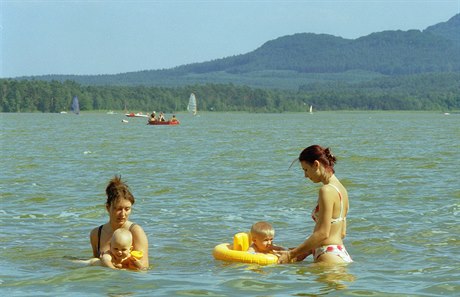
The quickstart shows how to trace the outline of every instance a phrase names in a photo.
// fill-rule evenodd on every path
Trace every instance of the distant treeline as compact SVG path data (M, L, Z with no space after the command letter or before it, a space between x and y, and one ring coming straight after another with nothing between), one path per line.
M460 73L437 73L387 77L359 83L334 82L330 83L312 83L301 86L298 91L263 89L259 89L229 84L214 84L196 85L172 88L137 86L84 86L72 81L59 82L53 81L0 79L0 112L57 112L69 110L73 96L78 96L81 111L101 110L156 111L172 112L185 111L190 93L194 92L198 99L198 110L215 111L283 112L288 111L306 111L309 105L313 105L316 110L460 110Z

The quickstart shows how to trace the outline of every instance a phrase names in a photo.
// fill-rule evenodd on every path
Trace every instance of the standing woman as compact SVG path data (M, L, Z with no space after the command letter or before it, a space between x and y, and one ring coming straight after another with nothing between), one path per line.
M106 188L107 201L106 202L106 208L109 215L109 221L102 225L93 229L90 234L90 239L94 257L99 258L106 252L110 251L110 241L115 230L122 228L130 231L132 235L133 246L133 250L142 251L143 256L139 261L142 265L143 270L149 268L148 245L148 239L143 229L138 225L128 220L131 213L133 204L135 203L135 199L129 189L128 185L123 182L120 176L115 176L109 183Z
M304 149L301 153L298 159L304 172L306 178L310 179L313 183L322 183L323 185L320 189L317 204L312 213L312 218L315 222L315 226L312 234L300 245L289 251L279 253L279 258L278 263L289 263L293 259L302 259L313 253L314 262L331 263L348 263L353 262L343 244L343 240L346 234L346 218L349 207L348 192L335 175L334 165L337 161L335 156L331 152L329 148L324 148L318 145L313 145Z

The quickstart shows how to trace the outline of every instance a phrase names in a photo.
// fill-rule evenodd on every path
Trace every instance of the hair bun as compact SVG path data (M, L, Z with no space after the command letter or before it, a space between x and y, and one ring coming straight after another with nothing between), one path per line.
M331 166L332 166L336 163L337 159L336 158L332 153L330 149L331 148L326 148L324 151L325 155L329 161Z

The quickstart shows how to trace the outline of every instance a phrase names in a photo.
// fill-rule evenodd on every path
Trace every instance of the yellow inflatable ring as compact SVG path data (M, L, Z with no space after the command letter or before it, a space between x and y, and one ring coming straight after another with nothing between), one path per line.
M216 246L213 251L213 255L215 259L224 261L257 264L261 265L276 264L278 260L278 256L271 254L257 253L253 253L247 252L250 242L250 234L243 232L235 234L234 239L233 245L227 243L223 243Z

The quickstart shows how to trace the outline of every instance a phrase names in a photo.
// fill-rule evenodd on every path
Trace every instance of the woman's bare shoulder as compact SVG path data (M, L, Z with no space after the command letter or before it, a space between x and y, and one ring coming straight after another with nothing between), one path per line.
M105 225L100 225L98 226L93 228L90 232L90 238L95 238L97 239L98 237L99 229L102 228L100 227Z
M99 227L100 226L93 228L90 232L90 236L92 237L97 235Z
M320 197L323 196L329 196L337 193L337 190L327 184L326 184L322 186L321 187L319 190Z
M129 228L130 232L134 235L135 234L145 234L144 230L139 224L135 223L133 223Z

